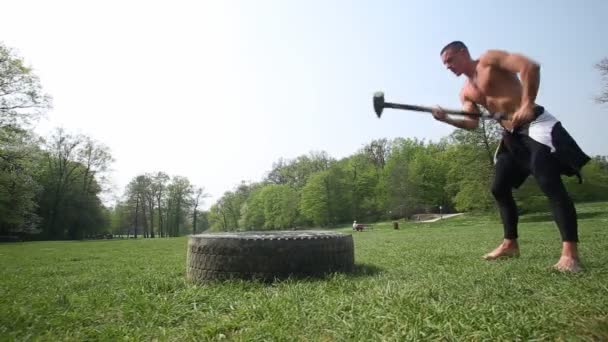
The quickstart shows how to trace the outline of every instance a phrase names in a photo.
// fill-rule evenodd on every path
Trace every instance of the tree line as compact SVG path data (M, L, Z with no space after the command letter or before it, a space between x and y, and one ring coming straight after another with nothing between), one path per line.
M71 134L59 128L48 137L39 137L32 131L32 124L51 107L51 97L43 92L38 78L11 49L0 44L0 236L13 236L26 234L41 239L80 239L103 231L107 228L108 216L99 196L106 182L105 177L112 159L107 147L87 136Z
M141 174L133 178L127 186L121 200L110 210L111 223L109 230L114 234L126 236L150 238L161 237L174 237L189 233L196 234L209 228L206 212L199 211L199 207L207 196L203 187L196 187L185 177L177 176L171 177L163 172Z
M500 138L498 127L488 123L477 130L472 131L458 130L438 142L427 142L415 139L374 140L352 155L338 160L330 157L326 152L313 152L290 160L280 159L261 182L239 184L233 191L228 191L210 207L208 215L209 227L215 231L240 230L281 229L303 227L328 227L346 223L408 218L417 213L439 212L440 205L444 211L494 210L494 200L489 190L493 177L493 155ZM563 178L575 201L608 200L608 157L596 156L584 169L585 183L577 184L576 178ZM531 176L527 182L514 193L523 211L548 211L548 204Z

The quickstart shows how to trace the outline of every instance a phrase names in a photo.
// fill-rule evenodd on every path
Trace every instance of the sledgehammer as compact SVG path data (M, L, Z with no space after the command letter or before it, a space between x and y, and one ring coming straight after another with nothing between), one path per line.
M385 102L383 92L377 92L374 94L373 101L374 109L376 113L378 118L381 118L382 113L384 108L389 108L407 110L415 111L426 112L432 113L433 109L434 108L423 106L404 104ZM483 113L479 113L467 112L459 110L449 109L444 109L442 110L448 114L451 114L469 116L478 117L486 119L500 119L502 116L501 112L494 115Z

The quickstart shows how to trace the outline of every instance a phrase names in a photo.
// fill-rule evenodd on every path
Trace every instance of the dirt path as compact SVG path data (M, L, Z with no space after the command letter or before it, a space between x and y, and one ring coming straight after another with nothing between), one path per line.
M420 222L435 222L440 220L445 219L452 217L458 216L464 214L462 213L457 213L453 214L445 214L441 216L443 217L438 217L433 219L421 221L417 221Z

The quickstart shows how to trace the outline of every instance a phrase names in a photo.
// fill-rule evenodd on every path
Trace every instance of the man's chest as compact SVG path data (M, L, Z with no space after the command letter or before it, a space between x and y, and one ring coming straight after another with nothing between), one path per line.
M474 77L467 80L463 89L465 97L478 104L487 105L514 101L517 102L521 92L521 84L515 74L502 72L494 68L480 68Z

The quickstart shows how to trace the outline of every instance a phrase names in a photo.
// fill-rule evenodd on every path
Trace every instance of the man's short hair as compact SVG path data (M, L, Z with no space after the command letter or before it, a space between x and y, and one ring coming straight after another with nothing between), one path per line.
M442 55L446 50L451 49L458 50L463 49L468 50L467 46L461 41L453 41L448 44L441 50L440 55Z

